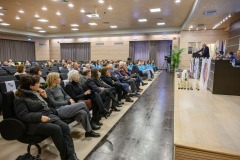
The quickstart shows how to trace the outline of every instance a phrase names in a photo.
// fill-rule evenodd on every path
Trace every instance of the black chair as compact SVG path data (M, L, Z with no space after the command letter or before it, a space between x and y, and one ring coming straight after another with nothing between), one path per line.
M9 75L7 71L2 69L0 71L0 76L4 76Z
M59 70L60 73L66 73L66 74L70 71L66 69Z
M21 142L22 143L28 144L27 150L30 155L30 149L32 145L36 146L38 149L38 154L37 156L39 157L41 153L41 148L38 143L39 143L46 139L47 138L46 136L28 135L26 133L26 126L24 123L17 119L14 110L14 97L15 99L14 93L15 92L11 91L3 94L3 100L4 98L2 110L4 120L0 122L0 131L2 138L4 138L6 140L17 140Z
M17 80L13 80L15 81L1 82L0 83L0 91L3 95L5 92L13 91L17 89L19 85L19 81ZM15 87L13 86L15 85ZM14 85L13 84L14 82Z
M17 79L14 75L8 75L4 76L0 76L0 82L10 81L14 80L18 80Z
M10 69L7 71L10 75L14 75L17 71L17 69Z
M60 76L61 80L65 80L69 78L68 77L67 73L60 73Z

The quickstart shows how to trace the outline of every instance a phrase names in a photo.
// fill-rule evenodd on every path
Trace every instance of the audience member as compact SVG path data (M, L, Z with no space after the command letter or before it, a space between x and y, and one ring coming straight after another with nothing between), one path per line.
M18 75L22 75L27 74L26 71L26 67L22 64L18 66L17 71L14 75L14 76Z
M60 84L61 79L59 73L55 72L52 72L48 74L47 79L47 86L46 91L49 98L50 104L51 107L55 109L58 115L61 119L68 119L73 118L77 121L82 123L82 125L86 132L85 135L87 137L100 137L100 134L93 131L93 129L96 130L101 128L97 125L92 122L90 124L91 117L89 111L84 102L80 102L76 103L75 102L63 89Z
M16 116L27 125L27 134L32 135L46 136L50 136L59 152L62 160L78 160L78 159L75 153L74 146L69 127L67 124L62 121L55 115L52 112L49 108L47 102L44 100L48 97L45 91L39 88L40 84L39 81L40 77L36 75L35 76L27 75L21 78L20 82L20 86L15 95L16 97L14 103L14 108Z

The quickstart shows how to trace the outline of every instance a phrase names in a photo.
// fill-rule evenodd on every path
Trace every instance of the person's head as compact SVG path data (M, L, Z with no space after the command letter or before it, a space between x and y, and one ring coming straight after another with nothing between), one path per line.
M232 56L235 54L233 52L229 52L229 55Z
M33 75L37 75L41 76L42 74L41 70L40 72L40 68L37 64L36 66L30 68L30 74Z
M86 69L90 69L90 64L88 63L86 64L85 65Z
M120 63L117 63L116 62L115 67L118 71L120 69L119 64Z
M109 65L107 66L109 70L113 70L113 64L109 63L111 64L107 64Z
M79 82L80 78L80 75L78 71L76 70L72 70L68 72L68 78L69 82Z
M26 71L26 67L22 64L18 66L17 71L18 73L22 73Z
M224 52L223 51L219 51L219 54L222 55L223 55Z
M59 73L55 72L52 72L47 75L46 83L49 88L54 88L59 84L60 84L61 81Z
M37 75L25 75L21 77L20 82L19 88L16 93L17 96L23 96L24 94L22 90L27 90L36 91L36 92L40 89L40 85L39 80L40 82L40 77Z
M98 69L96 68L94 69L92 69L91 72L91 77L93 78L97 78L95 79L99 78L100 73Z
M207 46L206 45L205 43L203 44L202 45L203 48Z
M108 68L107 67L103 67L100 71L102 75L108 75L109 73Z
M12 63L12 59L9 59L8 62L11 63Z
M85 70L84 70L82 74L83 74L83 76L90 78L91 78L91 70L89 69Z

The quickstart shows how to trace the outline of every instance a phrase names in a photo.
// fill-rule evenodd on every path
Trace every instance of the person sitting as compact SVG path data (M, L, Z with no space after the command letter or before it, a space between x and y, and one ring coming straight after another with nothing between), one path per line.
M11 66L15 66L15 63L11 60L13 59L9 59L8 61L8 65Z
M9 65L7 61L4 61L2 65L2 67L6 67L9 66Z
M228 52L228 59L230 62L234 62L232 61L236 62L237 62L237 61L236 57L235 57L233 52Z
M24 65L27 66L31 66L31 64L27 59Z
M240 50L238 50L237 53L238 60L237 61L235 64L236 66L240 66Z
M81 122L84 129L85 129L86 133L85 132L85 137L100 137L100 134L93 131L93 129L95 130L100 129L100 126L90 122L91 117L89 111L84 102L80 102L76 103L75 102L63 89L60 84L61 79L59 73L55 72L52 72L48 74L46 82L47 82L47 86L46 91L49 98L49 102L51 107L55 109L56 112L60 119L69 119L74 118L77 122Z
M46 87L46 82L44 78L42 76L41 78L42 74L42 73L39 66L37 65L30 68L30 74L33 75L39 75L40 77L40 80L41 88L45 89Z
M98 125L100 125L100 121L102 113L103 115L106 119L108 115L109 116L110 113L106 110L105 111L104 106L101 98L99 94L88 89L89 90L84 91L80 83L79 84L80 79L80 75L77 70L70 70L68 74L68 79L69 81L64 88L67 94L76 102L84 100L89 100L91 104L92 103L93 103L92 107L93 111L92 118L91 120Z
M19 75L23 75L27 74L26 71L26 67L22 64L18 66L17 71L14 75L15 76Z
M120 111L120 110L116 108L121 106L115 98L116 95L115 90L114 88L108 85L100 79L100 73L97 68L91 70L91 78L88 78L85 84L93 91L99 93L103 100L105 96L106 98L112 100L112 104L111 109L114 111ZM107 106L105 106L108 111L109 109L109 105ZM110 102L108 100L106 101Z
M47 99L47 95L45 91L39 88L41 83L39 83L40 77L37 75L24 75L20 80L20 86L16 92L15 96L14 105L14 110L17 118L22 121L27 125L27 135L49 136L52 138L53 142L58 150L60 154L61 160L78 160L78 159L75 153L74 146L69 127L66 123L60 120L60 118L53 114L49 108L47 102L44 100Z

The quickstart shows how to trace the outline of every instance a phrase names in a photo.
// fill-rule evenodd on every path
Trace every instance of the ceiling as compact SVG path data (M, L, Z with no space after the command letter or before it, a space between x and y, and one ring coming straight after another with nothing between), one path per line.
M231 14L231 17L215 29L222 29L228 27L231 22L239 18L240 6L240 0L183 0L179 3L175 3L175 0L104 0L104 3L99 3L98 0L5 0L0 1L0 33L5 34L10 34L23 35L37 37L46 37L50 38L61 37L88 36L118 34L133 34L178 33L182 30L188 30L189 26L194 25L192 30L201 29L211 29L225 17ZM151 8L160 8L162 12L153 13L149 12ZM202 14L206 11L212 11L208 17ZM93 16L99 15L101 18L88 18L89 14ZM144 18L148 20L141 23L137 20ZM49 22L39 22L38 19L45 19ZM95 26L91 26L88 24L93 22L98 24ZM166 24L161 26L156 24L164 22ZM71 24L77 24L77 27L72 27ZM70 3L74 5L72 8L68 6ZM46 11L42 10L42 7L47 7ZM85 9L85 13L81 13L81 9ZM113 10L107 10L110 5ZM4 23L11 24L7 26L3 26ZM49 26L55 26L58 28L49 28ZM40 30L34 29L34 27L40 27ZM61 13L61 15L56 15L57 11ZM117 26L117 28L110 28L110 26ZM42 33L38 32L42 30L47 32ZM18 11L23 9L24 13ZM39 17L35 17L36 13ZM17 16L21 19L16 19ZM71 30L74 28L78 30Z

